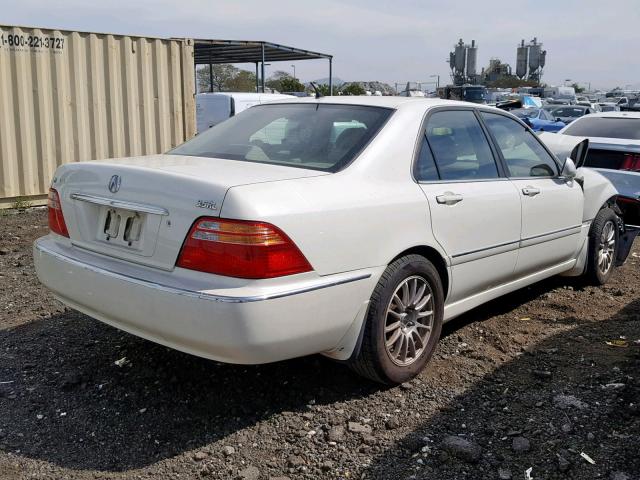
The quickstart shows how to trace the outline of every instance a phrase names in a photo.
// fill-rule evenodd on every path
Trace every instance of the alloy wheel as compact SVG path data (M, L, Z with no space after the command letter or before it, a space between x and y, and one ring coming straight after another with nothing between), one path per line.
M415 362L421 355L426 347L433 328L434 312L433 293L427 281L422 276L411 276L402 281L396 289L389 303L386 313L384 334L386 351L393 363L399 366L408 366Z
M597 255L598 261L598 268L603 275L607 273L610 270L613 263L615 251L615 226L612 220L608 220L605 224L602 230L598 247Z

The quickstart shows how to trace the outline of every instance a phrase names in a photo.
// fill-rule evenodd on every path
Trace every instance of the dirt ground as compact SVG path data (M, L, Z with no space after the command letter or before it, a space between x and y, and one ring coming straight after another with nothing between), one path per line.
M492 302L447 324L440 347L425 372L412 382L395 388L382 388L357 377L342 365L318 356L268 365L247 367L221 364L180 353L124 333L62 306L37 282L32 265L31 243L47 231L44 210L0 216L0 479L42 478L101 479L181 478L258 479L338 478L343 479L524 479L529 468L532 479L640 479L640 348L632 344L640 335L640 241L636 242L628 261L605 288L584 287L574 280L556 277ZM630 347L607 346L606 341L625 337Z

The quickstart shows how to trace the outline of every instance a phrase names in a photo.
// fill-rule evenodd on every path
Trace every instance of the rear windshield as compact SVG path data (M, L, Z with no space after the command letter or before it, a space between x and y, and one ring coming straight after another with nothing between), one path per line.
M553 114L560 117L579 117L585 115L585 109L581 108L571 107L561 107L553 109Z
M394 110L379 107L309 103L305 104L284 104L264 105L253 107L211 128L168 153L175 154L274 164L333 172L338 171L352 161L381 128Z
M566 135L593 137L601 137L640 140L640 119L630 118L604 117L594 117L586 116L570 124L564 132Z

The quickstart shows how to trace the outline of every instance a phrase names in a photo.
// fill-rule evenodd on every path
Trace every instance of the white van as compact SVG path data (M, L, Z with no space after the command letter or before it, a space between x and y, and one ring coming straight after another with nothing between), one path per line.
M576 99L576 95L574 87L558 86L555 87L548 87L544 89L544 94L545 98L552 98L556 100L567 100L571 102L575 103Z
M234 115L254 105L287 98L296 98L290 95L279 94L261 93L229 92L217 92L213 93L202 93L196 94L196 114L197 132L200 133Z

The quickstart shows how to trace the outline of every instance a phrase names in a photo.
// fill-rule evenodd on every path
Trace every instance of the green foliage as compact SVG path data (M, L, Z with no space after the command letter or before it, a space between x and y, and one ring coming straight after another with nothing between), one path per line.
M572 86L577 94L579 93L583 93L585 90L585 88L584 87L580 87L577 83L574 83L570 86Z
M356 83L349 83L342 87L340 91L344 95L363 95L367 92L365 90L360 84Z
M211 91L210 87L213 83L213 91L221 91L251 92L255 91L256 78L254 73L249 71L240 69L230 64L219 64L212 67L212 75L210 78L210 70L208 65L197 69L196 75L198 86L200 92L207 92Z
M26 209L32 207L32 202L29 201L28 198L24 197L17 197L14 201L11 206L11 208L16 209Z
M325 84L316 85L316 86L321 96L329 96L331 95L329 87L329 85ZM310 85L307 90L311 95L315 95L315 90ZM334 88L334 93L335 91L335 86Z
M304 86L298 79L293 77L287 72L279 70L275 72L266 80L265 85L270 88L279 92L300 92L304 91Z
M237 74L232 78L226 82L227 91L236 92L254 92L256 87L256 79L255 74L249 71L245 70L239 70Z
M281 88L280 92L302 92L305 90L305 86L297 79L292 77L281 78L280 83Z

